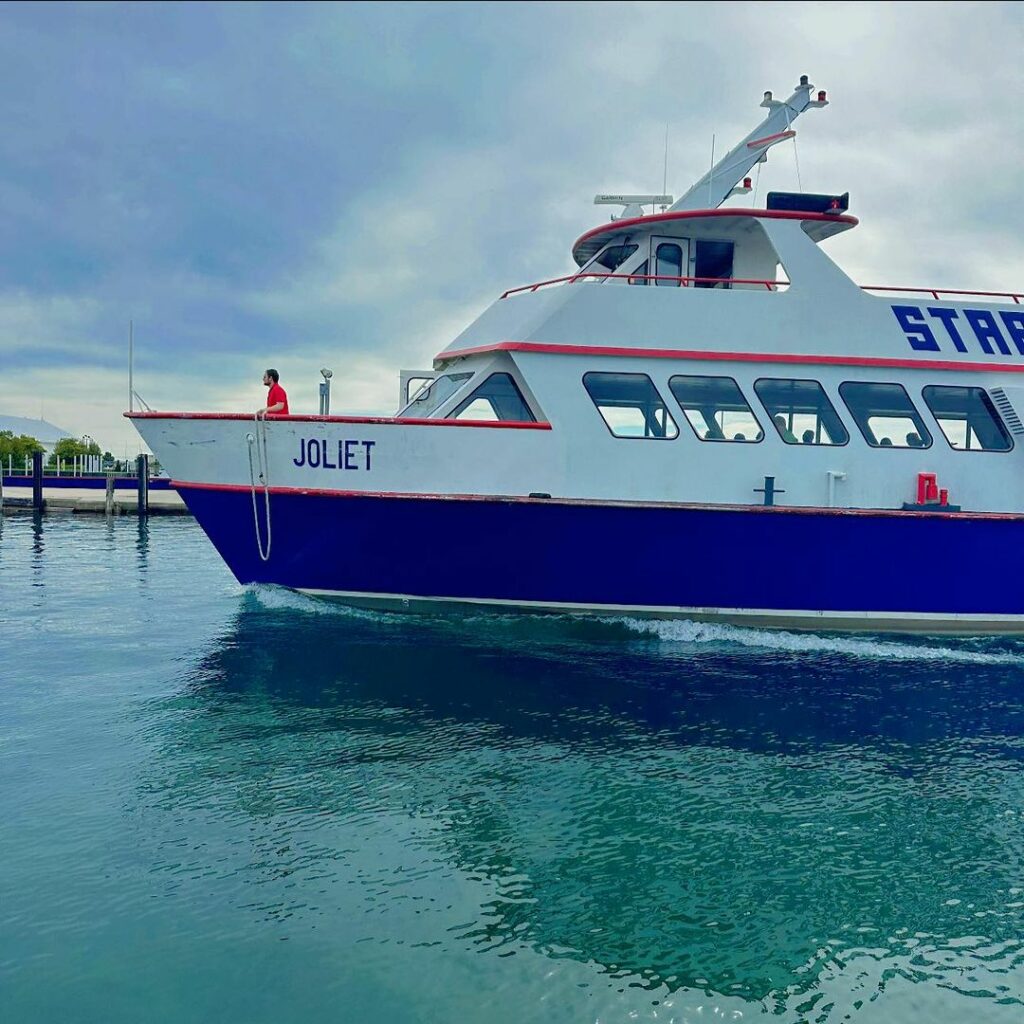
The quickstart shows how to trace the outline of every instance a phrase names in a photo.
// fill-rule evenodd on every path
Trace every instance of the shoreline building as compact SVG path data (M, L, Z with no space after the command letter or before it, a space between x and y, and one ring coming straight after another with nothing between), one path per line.
M71 433L42 419L36 419L7 415L0 413L0 432L11 431L15 436L24 435L33 437L43 446L46 456L50 456L59 440L74 437Z

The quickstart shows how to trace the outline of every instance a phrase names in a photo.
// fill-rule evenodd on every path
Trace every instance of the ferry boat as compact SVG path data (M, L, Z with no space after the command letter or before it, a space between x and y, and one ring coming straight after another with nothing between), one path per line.
M749 174L773 146L792 138L796 117L829 101L804 78L785 102L765 93L763 121L680 198L617 196L624 214L586 232L573 244L574 273L506 291L436 357L430 372L402 371L402 405L394 417L164 412L128 413L239 582L276 584L357 604L409 608L448 603L534 611L680 617L784 628L977 634L1024 632L1024 445L1024 308L1019 294L860 287L818 245L856 226L845 196L769 192L764 209L722 204L751 190Z

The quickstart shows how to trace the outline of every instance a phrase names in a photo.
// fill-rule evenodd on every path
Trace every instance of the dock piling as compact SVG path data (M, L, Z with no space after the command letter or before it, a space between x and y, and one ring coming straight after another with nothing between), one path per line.
M114 508L115 476L115 471L109 470L106 475L105 505L104 506L105 515L109 517L113 514Z
M140 517L148 514L149 457L145 454L140 454L137 458L138 503L137 508Z
M44 507L43 494L43 452L39 451L32 452L32 508L37 511L41 511Z

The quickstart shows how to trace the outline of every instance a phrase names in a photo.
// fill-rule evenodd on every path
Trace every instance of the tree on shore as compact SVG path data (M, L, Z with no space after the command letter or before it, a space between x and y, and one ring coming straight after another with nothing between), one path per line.
M19 465L23 463L25 458L35 452L44 450L43 445L35 438L28 435L16 435L10 430L0 432L0 459L6 464L11 459Z
M62 438L55 446L49 460L49 465L54 466L58 463L56 459L69 460L77 456L90 455L101 455L102 451L98 444L94 441L87 442L83 439L69 438Z

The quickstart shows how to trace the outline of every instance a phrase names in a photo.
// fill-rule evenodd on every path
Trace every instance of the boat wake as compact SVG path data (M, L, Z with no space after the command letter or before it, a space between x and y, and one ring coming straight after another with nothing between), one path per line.
M920 638L878 640L869 636L845 637L807 632L797 633L687 620L655 620L621 617L601 620L623 626L633 633L676 644L693 645L736 646L773 652L836 655L875 660L946 662L961 664L1000 664L1024 666L1024 649L987 649L1004 642L992 639L945 641L941 646Z
M682 619L646 619L624 616L512 613L447 608L411 616L407 612L363 608L270 585L248 586L246 593L263 610L341 617L350 620L395 625L416 623L420 628L428 623L458 629L467 641L466 630L484 629L491 641L504 635L511 641L560 642L570 639L605 644L624 634L629 639L651 640L697 652L749 650L775 654L835 656L877 661L1024 666L1024 644L997 638L934 639L915 637L879 639L870 635L848 636L809 632L800 633Z

